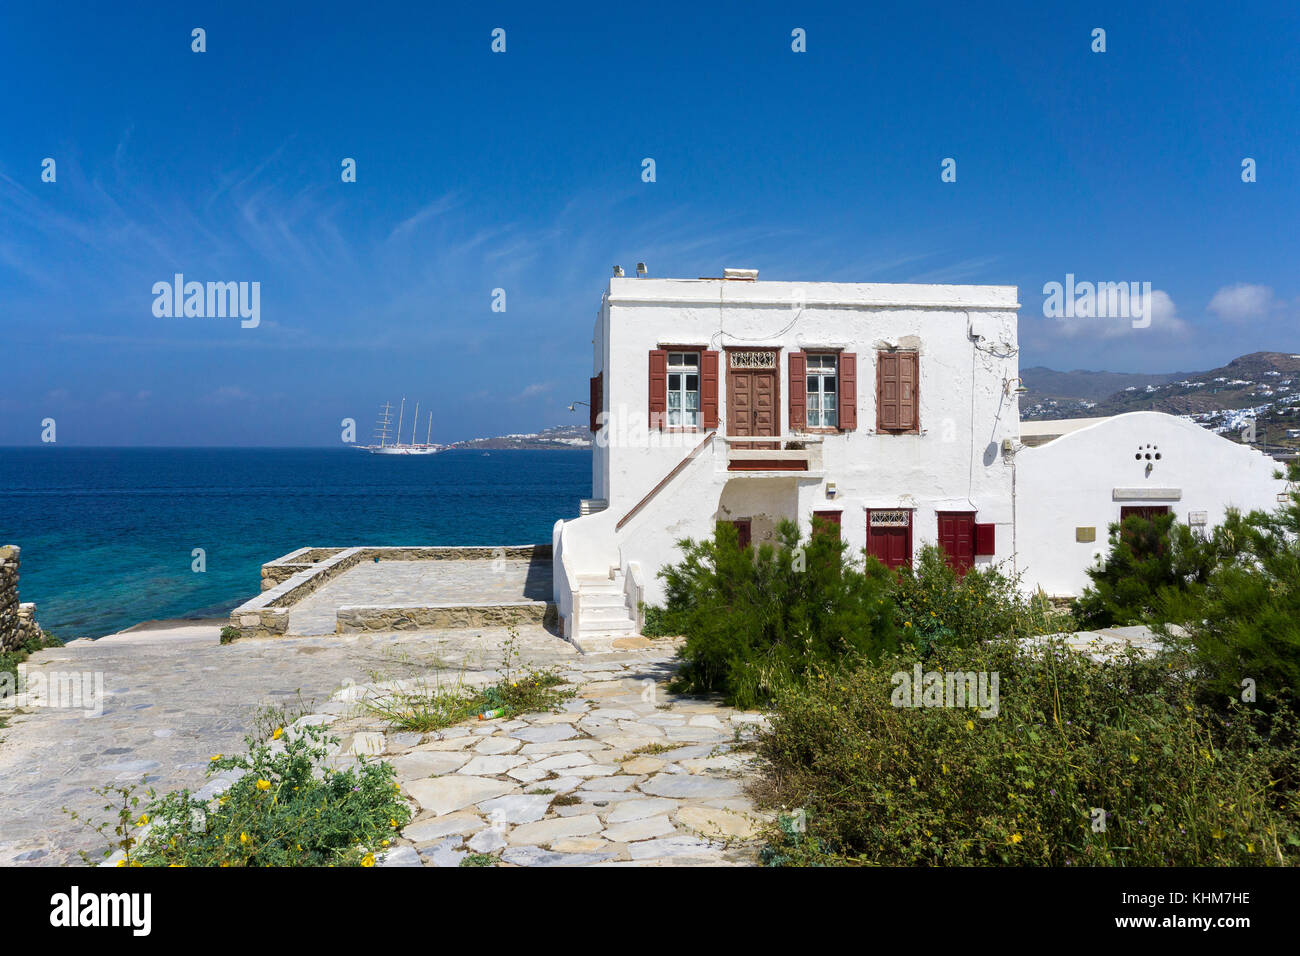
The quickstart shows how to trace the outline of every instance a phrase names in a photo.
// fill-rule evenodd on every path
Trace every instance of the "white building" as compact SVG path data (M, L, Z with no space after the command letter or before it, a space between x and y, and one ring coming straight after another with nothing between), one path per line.
M1090 582L1085 571L1108 551L1108 526L1131 514L1174 513L1178 522L1208 528L1221 523L1229 506L1242 511L1275 509L1286 484L1272 476L1283 467L1256 449L1230 441L1190 421L1157 412L1135 412L1109 418L1023 423L1022 438L1027 445L1048 437L1047 443L1018 451L1015 464L1016 566L1027 582L1050 595L1075 596Z
M984 563L1011 558L1013 460L1003 446L1018 437L1016 287L769 282L743 270L727 270L725 278L692 280L612 278L603 297L593 336L593 501L584 502L584 517L556 523L554 589L569 634L631 632L639 600L657 604L664 597L657 569L680 558L679 539L709 537L717 520L736 522L743 538L763 542L783 517L798 522L806 533L815 512L840 523L845 539L893 564L906 563L924 543L940 543L961 563Z
M836 522L855 553L864 549L892 566L907 564L926 543L942 546L957 567L1001 562L1026 569L1025 584L1055 594L1078 593L1084 569L1105 542L1107 521L1119 520L1124 489L1179 489L1180 498L1132 498L1133 505L1158 506L1178 499L1219 521L1225 504L1270 508L1281 485L1261 478L1267 458L1173 417L1148 413L1105 420L1039 448L1022 448L1018 405L1017 290L1012 286L897 285L758 281L753 270L726 270L722 279L611 278L592 335L593 498L582 503L582 517L555 523L553 589L569 639L636 632L640 602L661 603L665 594L657 570L680 559L677 541L710 537L717 521L735 522L743 541L763 542L786 517L808 532L814 513ZM1148 480L1128 473L1147 469L1132 456L1148 443L1164 445ZM1094 544L1075 543L1076 528L1096 527ZM1249 493L1234 495L1235 482L1249 478ZM1054 437L1025 435L1027 444Z

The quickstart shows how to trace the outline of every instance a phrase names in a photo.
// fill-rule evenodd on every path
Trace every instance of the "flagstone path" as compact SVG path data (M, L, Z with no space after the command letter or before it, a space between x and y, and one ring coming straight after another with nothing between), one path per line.
M766 718L758 713L733 711L714 702L668 695L663 684L673 669L663 651L575 661L562 674L578 693L555 712L527 714L512 720L469 721L433 734L356 732L341 740L339 764L358 754L381 754L396 767L400 785L418 813L379 866L458 866L469 854L492 855L495 863L524 866L581 865L748 865L755 861L755 834L765 816L757 812L744 787L753 754L747 747ZM338 702L385 696L385 686L345 689ZM302 718L310 722L329 718L326 714Z

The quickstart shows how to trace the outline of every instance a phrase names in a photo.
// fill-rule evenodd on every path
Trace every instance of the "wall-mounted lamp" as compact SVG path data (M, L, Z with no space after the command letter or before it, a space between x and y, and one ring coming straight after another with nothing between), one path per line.
M1008 380L1004 380L1004 394L1008 395L1015 394L1023 394L1029 391L1021 378L1017 377Z
M837 487L835 482L826 482L826 496L829 500L835 498L837 491Z

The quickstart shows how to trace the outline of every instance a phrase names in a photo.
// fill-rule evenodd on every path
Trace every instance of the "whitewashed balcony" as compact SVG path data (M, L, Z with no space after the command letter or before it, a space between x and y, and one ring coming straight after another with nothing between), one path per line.
M717 456L717 470L735 476L762 477L804 477L818 479L824 477L823 451L824 436L815 434L791 434L774 436L717 436L724 444L724 454Z

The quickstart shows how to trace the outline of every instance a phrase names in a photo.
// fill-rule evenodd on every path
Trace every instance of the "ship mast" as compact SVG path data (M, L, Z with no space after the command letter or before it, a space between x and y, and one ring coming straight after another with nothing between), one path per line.
M412 440L411 444L413 447L416 443L416 430L418 426L418 417L419 403L417 399L417 403L413 419Z
M426 446L430 444L431 428L431 411L428 416L428 427L426 437Z
M401 401L401 405L399 411L399 420L397 430L397 439L395 444L400 445L401 443L401 437L402 417L404 413L404 395Z
M381 409L381 413L376 425L374 435L379 438L380 443L380 447L383 447L389 434L388 430L391 423L391 403L386 402Z

